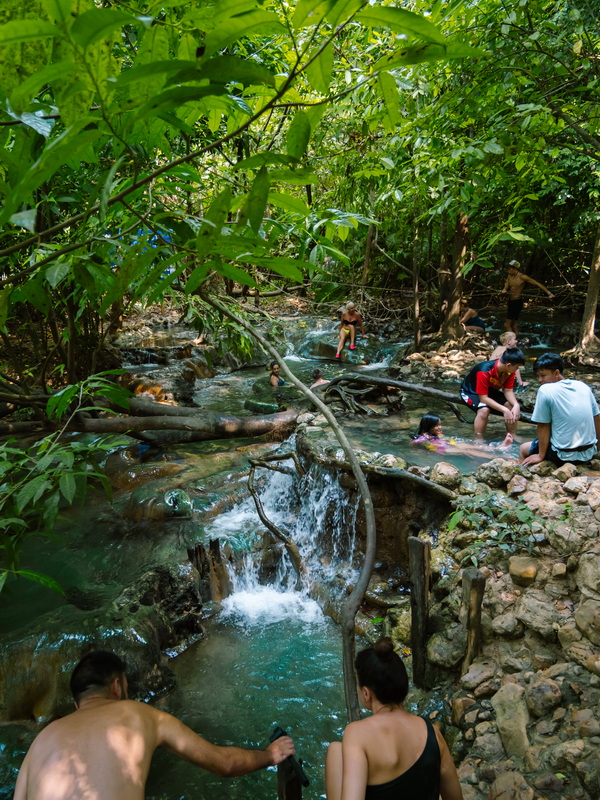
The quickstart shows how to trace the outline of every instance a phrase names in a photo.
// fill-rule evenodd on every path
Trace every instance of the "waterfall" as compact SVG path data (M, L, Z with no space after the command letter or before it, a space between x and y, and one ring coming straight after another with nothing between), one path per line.
M257 483L266 515L276 526L295 541L308 570L308 581L338 585L341 590L356 577L357 571L353 565L357 501L348 490L342 488L332 473L313 464L305 476L288 475L265 469L257 471ZM248 498L210 523L205 532L209 538L228 542L234 550L248 550L242 559L237 559L235 567L229 566L233 592L223 603L224 615L243 616L246 622L268 621L275 622L287 617L314 621L321 612L314 600L310 599L308 589L296 590L297 575L284 548L267 584L261 577L261 553L251 546L261 543L264 528L258 517L253 499ZM295 446L293 436L280 447L280 452L288 452Z

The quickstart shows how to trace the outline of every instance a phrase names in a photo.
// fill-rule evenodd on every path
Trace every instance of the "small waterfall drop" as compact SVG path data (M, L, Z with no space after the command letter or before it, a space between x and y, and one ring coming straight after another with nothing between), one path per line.
M289 475L261 468L256 481L266 515L276 526L295 541L308 570L307 585L316 582L344 586L355 579L357 571L353 565L357 501L348 490L342 488L332 473L314 464L305 476ZM206 535L211 539L219 538L228 542L234 550L251 549L229 570L234 592L223 602L223 615L239 619L250 625L277 622L287 618L313 623L323 618L318 604L309 596L308 585L300 591L296 590L297 575L283 546L275 567L266 580L261 563L261 552L257 549L264 531L252 498L248 498L213 521L206 529ZM295 447L294 436L280 447L280 452L288 452Z

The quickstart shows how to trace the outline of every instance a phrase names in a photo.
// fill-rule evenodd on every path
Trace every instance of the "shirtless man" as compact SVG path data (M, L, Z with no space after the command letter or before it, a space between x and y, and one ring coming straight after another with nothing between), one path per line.
M524 273L519 271L520 265L518 261L512 260L508 266L508 273L502 293L509 293L509 298L507 309L507 318L505 321L505 331L512 331L516 336L518 333L518 320L524 303L522 295L525 284L536 286L546 292L549 299L553 299L554 295L543 285Z
M17 780L14 800L139 800L143 800L146 781L154 749L161 746L190 762L221 776L234 777L280 763L296 751L290 737L280 737L263 751L217 746L202 738L176 718L147 704L127 699L127 682L124 663L114 654L104 651L95 651L84 657L74 669L70 684L76 707L75 712L48 725L37 737L26 755Z

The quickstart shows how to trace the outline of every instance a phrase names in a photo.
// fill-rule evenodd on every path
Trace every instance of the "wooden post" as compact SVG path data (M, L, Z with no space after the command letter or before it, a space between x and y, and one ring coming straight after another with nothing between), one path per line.
M429 617L430 558L430 543L415 537L409 537L409 566L411 582L411 640L413 671L413 683L420 688L424 686L426 659L427 630Z
M302 796L302 785L294 769L290 764L288 758L277 766L278 784L278 800L301 800ZM299 760L300 765L303 762Z
M475 657L479 654L481 634L481 608L486 582L486 578L479 570L472 568L463 570L462 583L462 602L459 616L460 620L467 630L467 647L465 656L462 663L461 674L466 673Z

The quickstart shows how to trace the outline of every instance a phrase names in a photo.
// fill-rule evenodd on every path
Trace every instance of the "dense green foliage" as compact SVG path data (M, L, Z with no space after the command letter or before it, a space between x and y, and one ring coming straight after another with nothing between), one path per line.
M394 3L353 0L174 0L136 4L87 0L6 0L0 13L0 216L2 268L0 279L0 401L32 407L37 418L52 419L53 404L70 415L88 376L109 366L103 345L133 303L149 304L176 294L201 327L216 324L203 299L240 285L261 290L283 284L309 283L318 300L337 300L361 284L375 293L422 286L430 307L438 309L442 269L452 259L487 296L502 284L496 269L506 257L519 257L533 274L578 301L585 288L598 223L600 142L599 119L600 38L594 4L588 0L449 1ZM28 490L40 509L48 499L48 520L80 479L65 477L74 466L53 442L59 468L48 486L24 461L32 456L6 450L5 472L39 482ZM13 520L25 520L23 503L15 501ZM7 569L18 569L18 558L10 556ZM7 491L13 499L25 486ZM415 302L416 340L420 322Z

